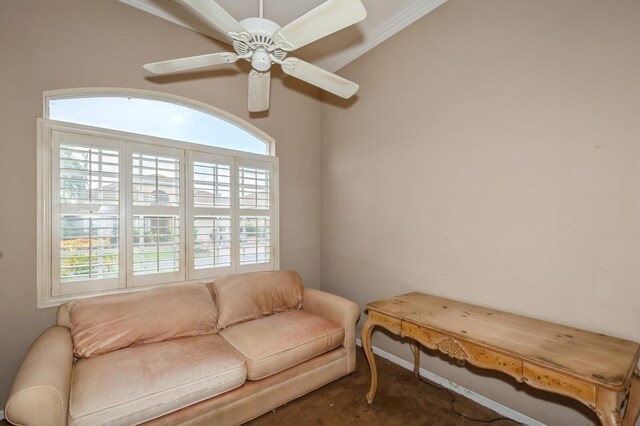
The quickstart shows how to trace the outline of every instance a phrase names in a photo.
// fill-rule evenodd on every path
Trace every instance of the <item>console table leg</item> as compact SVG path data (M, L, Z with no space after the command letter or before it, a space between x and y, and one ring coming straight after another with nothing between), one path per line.
M372 343L371 339L373 328L375 324L369 320L367 320L364 325L362 329L362 339L363 347L366 356L369 363L371 375L371 383L369 391L366 395L366 399L369 404L372 403L376 392L377 384L377 370L374 357L372 350Z
M631 379L631 385L630 387L628 404L623 423L624 426L634 426L640 416L640 369L636 369Z
M601 421L603 426L622 426L622 420L620 414L621 394L616 392L601 388L597 389L597 402L595 411Z
M416 341L412 341L410 345L412 351L414 356L414 376L417 378L421 377L420 376L420 343Z

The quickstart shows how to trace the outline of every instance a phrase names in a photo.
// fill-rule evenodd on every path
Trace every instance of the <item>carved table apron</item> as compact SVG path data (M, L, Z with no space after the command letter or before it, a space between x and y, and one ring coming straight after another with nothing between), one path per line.
M366 399L372 404L377 386L377 372L373 355L371 337L374 325L380 326L398 335L412 339L412 350L414 354L414 374L419 375L420 346L440 351L452 357L479 367L503 372L533 387L573 398L585 404L597 414L603 425L616 425L633 426L640 415L640 374L637 365L640 354L640 344L631 341L500 311L419 293L411 293L367 304L368 318L362 330L362 342L371 370L371 385Z

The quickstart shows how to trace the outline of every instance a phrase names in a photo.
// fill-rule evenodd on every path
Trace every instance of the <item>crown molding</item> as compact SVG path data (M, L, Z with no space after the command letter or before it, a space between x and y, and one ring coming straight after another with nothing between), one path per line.
M342 50L320 60L315 62L316 65L331 72L337 71L367 52L394 35L446 2L448 0L417 0L399 11L374 29Z

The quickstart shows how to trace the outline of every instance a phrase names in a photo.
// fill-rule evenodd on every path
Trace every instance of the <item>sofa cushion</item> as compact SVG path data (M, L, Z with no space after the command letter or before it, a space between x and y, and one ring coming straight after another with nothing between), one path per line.
M292 310L232 326L220 332L222 336L239 352L245 357L247 368L247 379L252 380L257 380L274 374L303 362L337 347L343 343L345 333L343 327L331 321L320 316L308 313L302 310Z
M218 311L218 319L217 326L219 330L235 324L270 315L277 312L282 312L293 309L300 309L302 305L303 284L299 275L293 271L269 271L262 272L227 275L219 278L214 282L214 286Z
M87 358L137 344L150 343L188 336L192 336L216 332L217 311L209 291L204 284L167 287L132 293L109 295L71 301L68 305L75 357Z
M97 357L78 360L73 369L69 407L69 425L123 424L130 425L152 419L201 401L242 385L246 379L245 362L222 337L213 334L129 347Z

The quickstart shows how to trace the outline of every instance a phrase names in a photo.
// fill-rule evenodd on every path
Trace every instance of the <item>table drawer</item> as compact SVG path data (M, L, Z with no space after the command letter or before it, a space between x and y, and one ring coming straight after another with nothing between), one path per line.
M437 350L459 360L465 360L478 367L501 371L513 377L517 380L521 380L522 374L522 360L475 344L459 338L454 337L442 332L431 330L409 322L402 322L402 335L413 339L430 349Z
M571 397L593 407L596 401L596 389L594 385L587 384L570 376L548 370L547 368L537 366L525 361L523 364L523 381L534 387Z
M400 334L401 330L401 320L379 313L375 311L369 311L368 315L370 320L375 324L380 326L396 334Z

